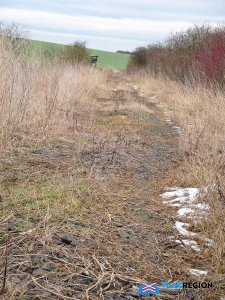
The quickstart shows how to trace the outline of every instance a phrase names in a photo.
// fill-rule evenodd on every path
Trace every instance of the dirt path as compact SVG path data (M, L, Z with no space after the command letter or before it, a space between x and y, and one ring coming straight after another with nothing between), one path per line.
M95 128L90 128L85 132L81 130L82 126L78 124L77 133L74 138L54 141L43 145L19 145L1 160L1 183L2 209L6 212L1 220L2 233L10 220L14 226L8 238L9 251L7 277L7 293L2 295L0 299L143 299L206 299L204 295L196 296L176 290L177 291L162 290L161 295L149 296L139 296L137 291L141 282L148 282L188 281L188 274L183 266L188 262L194 264L194 253L180 247L175 243L169 241L168 236L173 236L177 234L173 228L175 211L163 205L159 195L169 182L169 172L177 166L181 158L178 152L177 141L179 134L172 126L165 122L162 108L151 100L147 99L132 85L119 75L114 75L110 81L111 91L105 97L97 97L102 107ZM1 238L2 263L5 253L5 237ZM137 107L132 111L129 106L130 102L138 103Z

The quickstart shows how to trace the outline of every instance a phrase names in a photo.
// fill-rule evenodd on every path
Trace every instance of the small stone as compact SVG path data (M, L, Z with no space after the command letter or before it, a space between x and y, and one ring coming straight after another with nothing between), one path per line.
M194 300L195 297L194 296L193 291L189 290L187 290L186 293L187 298L191 300Z
M123 238L130 238L130 235L124 232L123 233L122 232L120 236Z
M58 237L53 236L52 239L55 244L60 245L62 244L61 238L60 240Z
M112 282L114 283L111 283L108 289L110 290L117 291L115 290L120 291L122 288L122 286L116 282Z
M42 275L46 272L41 268L37 268L39 269L35 269L32 274L35 275Z
M17 284L21 284L21 282L19 278L15 278L14 277L13 282Z
M91 275L90 274L89 271L86 270L84 271L80 274L87 276Z
M43 298L48 298L52 296L53 295L49 292L43 292L42 295Z
M110 300L112 299L116 299L117 295L116 294L107 292L106 294L105 292L105 297Z
M73 240L70 234L68 233L66 233L61 239L62 242L69 245L71 244Z
M153 214L151 214L150 213L149 218L156 219L157 219L157 216Z
M140 296L138 292L138 287L134 286L132 286L132 288L126 292L126 294L127 296L138 297Z
M34 282L29 282L28 285L28 287L33 289L33 288L37 287L36 286ZM33 298L32 297L32 299L33 299Z
M74 240L73 239L70 245L76 247L77 246L77 242Z
M34 268L32 266L28 265L22 265L20 269L22 272L30 273L31 274L33 272Z
M56 267L54 263L51 262L49 263L41 268L43 268L43 270L52 271L56 269Z
M80 221L74 221L73 224L77 226L81 226L84 227L85 226L84 223L83 223Z
M19 276L19 278L21 281L25 281L28 280L29 276L30 275L21 275L23 276Z
M135 266L133 262L129 262L128 265L129 268L135 269Z
M114 224L116 225L114 226L119 227L123 227L125 225L121 222L118 222Z
M9 221L7 225L8 232L9 231L14 231L15 229L15 223L13 221Z

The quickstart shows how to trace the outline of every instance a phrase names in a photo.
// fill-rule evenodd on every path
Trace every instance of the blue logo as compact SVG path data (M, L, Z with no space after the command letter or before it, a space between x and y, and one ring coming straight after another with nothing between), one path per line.
M161 282L162 288L175 289L182 289L183 287L183 283L181 282L176 282L171 284L171 285L167 282Z
M142 283L140 287L139 286L138 294L143 295L149 295L160 294L160 290L157 285L156 282L150 283L152 282L148 282L146 283Z

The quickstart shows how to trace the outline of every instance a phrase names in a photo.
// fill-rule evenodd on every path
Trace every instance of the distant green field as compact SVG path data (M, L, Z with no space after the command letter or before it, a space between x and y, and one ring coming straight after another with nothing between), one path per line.
M129 59L130 55L128 54L123 54L114 52L102 51L104 50L89 49L91 53L91 55L97 55L99 56L98 61L98 65L104 67L120 70L125 70L127 66ZM38 52L39 50L41 54L42 53L54 47L61 49L66 45L47 42L32 40L31 41L32 45L35 47Z

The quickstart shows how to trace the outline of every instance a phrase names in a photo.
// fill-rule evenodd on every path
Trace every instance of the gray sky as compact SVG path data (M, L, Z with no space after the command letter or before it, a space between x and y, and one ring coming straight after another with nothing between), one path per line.
M85 0L81 1L73 0L0 0L0 19L3 23L16 22L27 28L31 33L32 39L47 41L65 44L71 43L75 41L87 41L87 47L91 48L111 51L122 50L133 50L138 46L144 46L149 43L153 42L162 41L169 33L183 30L195 24L201 24L204 22L215 24L223 23L225 20L225 0L135 0L98 0L100 1Z

